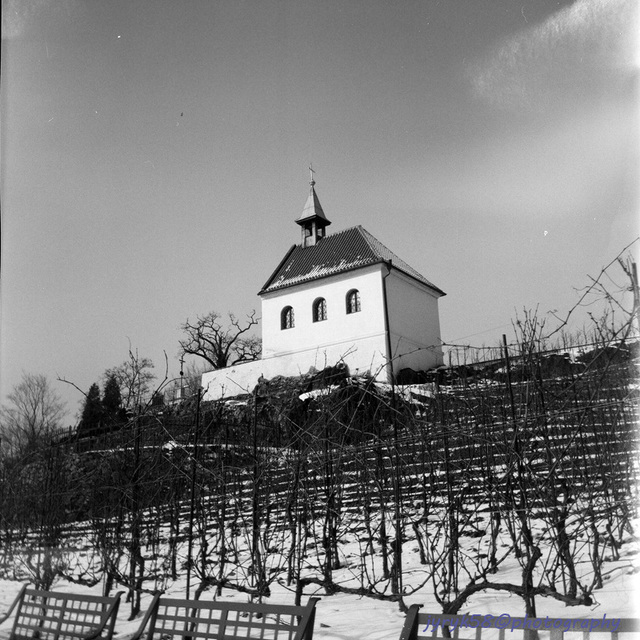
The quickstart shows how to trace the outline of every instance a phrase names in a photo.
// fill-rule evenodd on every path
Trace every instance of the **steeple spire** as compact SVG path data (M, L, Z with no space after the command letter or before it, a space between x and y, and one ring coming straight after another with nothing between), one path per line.
M326 217L315 191L314 171L310 165L310 188L309 195L304 207L301 215L296 219L296 223L302 227L302 246L305 247L314 245L325 236L325 227L332 223Z

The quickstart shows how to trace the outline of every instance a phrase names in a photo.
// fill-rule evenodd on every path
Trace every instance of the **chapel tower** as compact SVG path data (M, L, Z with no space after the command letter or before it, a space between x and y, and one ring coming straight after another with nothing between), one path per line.
M311 180L310 181L310 190L308 198L301 214L296 220L296 223L301 226L302 237L301 242L301 247L308 247L316 245L326 234L325 228L332 223L326 217L315 191L315 182L313 178L313 171L310 167Z

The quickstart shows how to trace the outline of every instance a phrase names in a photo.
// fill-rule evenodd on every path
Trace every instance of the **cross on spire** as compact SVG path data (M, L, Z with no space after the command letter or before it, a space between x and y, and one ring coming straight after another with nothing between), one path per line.
M312 167L312 162L309 166L310 178L310 185L313 187L315 185L314 174L315 172Z

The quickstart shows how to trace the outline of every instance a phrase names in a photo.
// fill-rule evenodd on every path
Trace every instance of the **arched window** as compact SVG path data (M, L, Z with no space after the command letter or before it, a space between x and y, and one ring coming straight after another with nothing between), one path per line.
M312 310L313 316L313 322L323 321L327 319L327 309L326 300L323 298L318 298L314 301Z
M361 311L361 307L359 291L356 289L352 289L347 293L346 298L346 313L349 314L355 313Z
M289 329L295 327L294 314L294 309L290 306L286 306L281 312L281 330Z

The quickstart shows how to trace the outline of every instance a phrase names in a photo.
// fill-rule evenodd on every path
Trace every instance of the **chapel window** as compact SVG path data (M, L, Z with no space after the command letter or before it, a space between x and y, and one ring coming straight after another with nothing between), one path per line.
M312 309L313 317L313 322L323 321L327 319L327 309L326 300L323 298L319 298L314 301Z
M281 330L290 329L295 326L294 315L294 311L291 306L287 306L282 310L281 315Z
M361 307L359 291L356 289L352 289L347 293L346 300L346 313L349 314L356 313L361 311Z

